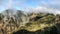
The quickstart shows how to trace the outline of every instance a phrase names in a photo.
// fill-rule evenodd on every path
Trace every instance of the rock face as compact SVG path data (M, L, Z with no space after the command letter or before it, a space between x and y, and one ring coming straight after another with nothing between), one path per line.
M11 32L19 28L22 21L22 16L24 16L24 14L20 11L18 9L16 13L10 13L16 11L14 10L9 9L0 14L0 34L11 34Z
M4 34L10 34L11 33L11 31L15 30L18 26L17 26L18 24L14 20L12 17L4 17L4 19L1 21L3 24L1 24L2 26L1 26L2 27L0 31L2 31ZM3 31L2 30L3 30Z

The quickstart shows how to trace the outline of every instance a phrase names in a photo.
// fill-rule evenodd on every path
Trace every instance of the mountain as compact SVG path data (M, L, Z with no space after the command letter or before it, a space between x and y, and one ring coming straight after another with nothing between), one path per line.
M22 16L24 16L23 11L11 9L8 9L6 10L1 13L0 14L0 32L1 30L0 34L3 33L1 34L6 34L4 33L9 34L13 31L20 27L20 23L22 22ZM2 32L2 30L3 30L3 31Z
M37 13L30 13L32 14L28 14L29 20L28 24L27 22L25 26L23 26L12 33L15 34L59 34L60 30L60 15L58 13L56 16L53 14L45 13L41 13L35 14Z
M28 34L31 33L31 32L34 33L35 32L35 34L40 33L43 34L41 32L44 32L45 33L45 32L48 32L48 33L53 30L53 28L58 28L59 33L60 32L60 27L59 26L60 26L60 14L55 15L51 13L30 13L26 15L24 12L24 11L21 11L22 10L8 9L2 12L2 13L0 13L0 34L11 34L12 33L12 34L17 32L18 33L18 30L19 32L22 32L18 34L21 34L21 33ZM27 33L24 33L25 31L27 31ZM52 29L52 30L51 29ZM24 32L23 31L24 31ZM36 33L37 32L37 33Z

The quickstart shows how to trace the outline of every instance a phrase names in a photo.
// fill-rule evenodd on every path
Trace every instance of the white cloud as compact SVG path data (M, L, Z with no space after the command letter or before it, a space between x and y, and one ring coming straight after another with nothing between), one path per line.
M55 15L58 14L60 14L60 11L59 10L46 7L35 7L37 8L28 9L30 10L26 12L29 13L51 13Z
M33 7L29 5L27 1L28 0L0 0L0 5L7 7L6 8L10 7L9 8L11 7L11 8L15 6L16 7L17 6L18 7L27 8L31 8ZM46 0L48 1L44 0L39 0L40 2L37 2L38 0L36 1L37 3L37 6L46 6L54 8L58 7L56 8L60 8L60 0ZM34 0L33 0L33 4L34 2ZM7 1L8 1L8 2L7 3ZM13 1L13 2L12 3L12 1ZM12 5L13 5L14 6L12 6Z
M60 10L60 0L41 0L38 4L38 6L44 6L56 9Z

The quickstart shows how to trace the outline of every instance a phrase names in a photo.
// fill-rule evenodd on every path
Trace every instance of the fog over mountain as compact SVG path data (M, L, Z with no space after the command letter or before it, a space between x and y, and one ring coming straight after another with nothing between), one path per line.
M55 15L58 14L60 14L60 10L55 9L47 7L37 7L35 8L28 9L27 8L26 13L30 14L28 13L51 13Z
M60 0L0 0L0 34L60 34Z
M51 8L46 8L46 7L37 7L37 8L32 8L32 9L29 9L27 10L27 9L25 11L22 11L22 10L16 10L16 9L7 9L7 10L5 10L4 11L0 13L0 22L1 24L0 24L1 26L0 26L1 28L0 28L1 33L3 33L3 34L6 33L6 34L11 34L12 32L18 31L18 30L25 29L26 30L35 32L34 31L40 30L46 27L51 27L54 26L57 22L55 22L55 20L56 18L59 18L60 14L59 10L51 9ZM57 19L56 21L60 19ZM48 26L48 25L50 25ZM1 30L1 29L3 29ZM32 26L31 26L32 25ZM33 28L32 27L33 27ZM3 30L3 31L2 31Z
M23 11L21 11L25 14L36 13L51 13L55 15L58 14L60 14L60 10L54 9L52 8L39 6L39 7L32 8L26 9ZM12 8L8 9L7 9L3 11L1 11L2 14L7 15L7 11L8 12L10 16L15 14L19 11L13 8L11 9Z

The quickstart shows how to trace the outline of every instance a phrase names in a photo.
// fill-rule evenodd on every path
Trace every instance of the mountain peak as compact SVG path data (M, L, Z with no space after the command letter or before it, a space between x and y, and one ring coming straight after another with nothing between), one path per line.
M16 14L17 10L13 9L8 9L2 12L2 14L6 16L8 15L9 16L14 16L12 15Z

